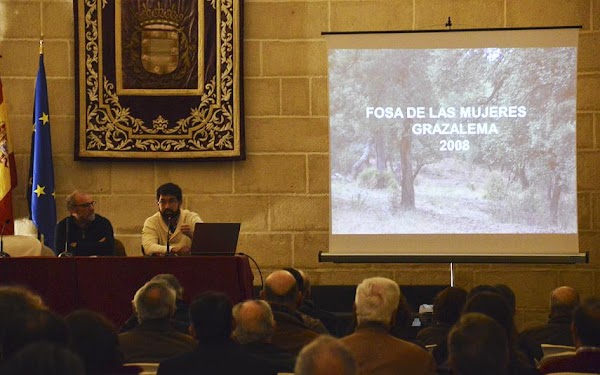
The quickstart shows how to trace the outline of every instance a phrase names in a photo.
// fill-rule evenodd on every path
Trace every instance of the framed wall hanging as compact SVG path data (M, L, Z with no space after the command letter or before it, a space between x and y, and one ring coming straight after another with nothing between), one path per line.
M74 0L75 46L75 97L76 107L75 140L75 160L98 159L234 160L244 159L244 140L242 70L242 0Z

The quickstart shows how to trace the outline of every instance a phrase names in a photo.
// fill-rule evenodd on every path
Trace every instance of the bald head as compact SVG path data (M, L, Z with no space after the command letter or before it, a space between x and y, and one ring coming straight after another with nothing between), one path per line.
M290 272L283 270L279 270L270 274L266 279L263 291L261 293L261 297L270 303L274 303L284 305L291 309L295 309L298 301L299 293L295 278Z
M265 285L270 287L272 291L278 295L282 295L288 292L292 288L296 285L296 281L292 274L288 271L283 270L279 270L272 273L267 277Z
M176 292L165 283L161 282L151 281L142 286L136 293L133 300L133 305L137 316L140 323L144 321L156 319L167 319L171 317L175 310Z
M337 339L327 336L320 336L302 349L298 356L294 371L296 375L355 375L359 373L355 359L349 349L341 342Z
M255 342L270 342L275 329L275 321L270 307L268 303L262 300L251 300L245 302L239 303L234 306L232 311L236 326L233 335L239 343L243 344Z
M575 308L580 305L580 300L578 292L574 288L567 286L562 286L555 289L551 292L550 299L550 304L551 316L563 316L565 315L570 316Z

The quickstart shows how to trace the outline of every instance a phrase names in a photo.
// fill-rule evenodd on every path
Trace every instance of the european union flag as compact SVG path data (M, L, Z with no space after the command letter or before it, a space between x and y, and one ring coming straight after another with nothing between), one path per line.
M30 212L31 218L38 228L38 232L44 235L44 244L55 251L54 246L54 234L56 222L56 210L54 177L52 153L49 110L46 79L42 52L40 50L39 63L39 68L36 80L33 116L33 128L29 177L30 185L29 193L30 201Z

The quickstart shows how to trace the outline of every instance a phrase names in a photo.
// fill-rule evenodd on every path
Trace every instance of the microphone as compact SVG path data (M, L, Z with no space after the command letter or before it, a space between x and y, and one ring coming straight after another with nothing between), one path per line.
M65 222L65 237L64 252L68 252L69 227L69 219L67 218Z
M58 257L73 257L74 255L73 253L69 251L68 245L69 241L69 217L67 217L65 221L65 238L64 251L59 254Z
M171 235L175 230L177 225L177 221L172 220L172 216L168 214L167 219L167 240L166 247L167 245L165 256L178 256L178 254L176 253L171 252L170 239L171 241Z
M177 224L177 221L171 221L170 225L169 226L169 230L172 235L175 232Z
M7 218L3 224L2 229L0 232L0 258L7 258L11 256L9 254L4 252L3 247L3 237L5 229L7 224L9 224L11 220Z

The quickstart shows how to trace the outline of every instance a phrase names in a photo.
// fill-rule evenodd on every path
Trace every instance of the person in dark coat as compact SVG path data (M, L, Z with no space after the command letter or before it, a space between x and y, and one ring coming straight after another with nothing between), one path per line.
M81 256L109 256L114 255L115 243L113 229L109 220L95 212L96 203L91 196L83 192L75 191L67 197L66 202L69 215L57 224L55 230L55 237L54 250L57 255L63 252L67 252L72 255Z
M540 374L563 373L596 373L600 372L600 298L590 298L577 307L573 314L572 333L577 350L574 355L557 356L553 356L546 358L540 363L539 370Z
M276 323L276 327L272 341L274 345L296 356L303 347L319 336L319 333L306 324L301 314L297 313L297 308L300 297L296 281L290 272L283 270L279 270L270 274L265 281L265 285L261 293L261 299L266 300L269 304L273 312Z
M579 306L580 300L578 292L573 288L566 286L562 286L552 291L550 297L550 311L547 323L530 327L522 331L519 336L519 341L525 340L529 340L539 345L544 344L548 344L574 346L571 330L572 316L574 310Z
M275 322L272 311L268 303L262 300L249 300L235 305L232 310L235 323L235 327L232 336L241 346L245 352L252 356L263 360L271 364L278 372L291 373L294 369L295 360L294 356L277 347L272 344L272 339L275 329Z
M198 342L198 348L193 351L164 361L160 363L157 374L164 375L207 374L232 375L244 374L249 375L269 375L278 373L269 364L245 353L240 346L231 339L233 321L232 316L232 303L225 294L216 292L204 292L190 306L191 332Z
M172 327L169 320L175 311L176 292L165 283L160 281L150 281L137 291L133 301L134 309L140 324L134 328L119 335L120 346L126 363L138 362L146 362L157 363L165 359L188 352L196 348L196 341L189 335L181 333Z

